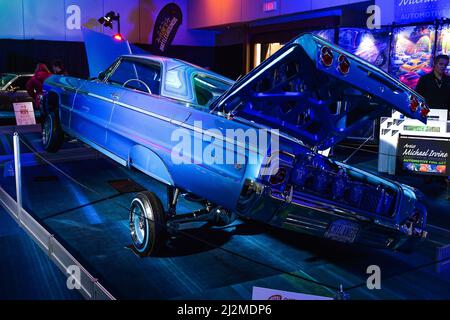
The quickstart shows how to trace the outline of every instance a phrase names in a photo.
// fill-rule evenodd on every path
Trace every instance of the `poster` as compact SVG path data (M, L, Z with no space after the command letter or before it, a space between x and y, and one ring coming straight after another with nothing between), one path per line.
M21 102L19 103L13 103L13 104L16 120L17 125L31 125L36 124L35 116L32 102Z
M389 46L389 30L385 28L383 29L378 29L370 30L359 28L340 28L339 33L339 46L353 54L386 71L388 70Z
M324 39L325 40L331 43L334 43L335 37L335 29L326 29L322 30L318 30L312 31L313 34Z
M436 53L436 55L444 54L445 55L450 56L450 25L448 24L440 27L438 34ZM447 69L447 74L450 74L450 63Z
M391 62L389 67L390 73L396 77L410 88L415 89L420 77L432 71L432 55L434 50L435 30L433 25L427 25L423 26L414 26L398 28L394 29L394 36L391 53Z
M400 162L402 171L411 172L411 173L448 176L450 174L449 165L449 159L448 154L450 150L450 139L446 138L411 136L400 135L397 148L397 155Z
M152 44L154 48L159 54L163 54L171 44L175 36L178 29L182 22L182 12L178 5L174 3L168 3L160 12L156 20L153 32L153 37Z

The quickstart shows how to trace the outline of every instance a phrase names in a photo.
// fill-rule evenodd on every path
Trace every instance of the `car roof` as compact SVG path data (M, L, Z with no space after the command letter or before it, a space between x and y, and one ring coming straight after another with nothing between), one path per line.
M168 70L179 67L180 66L189 66L187 65L193 66L197 68L202 68L191 64L178 59L170 58L161 56L153 55L137 55L131 54L129 55L123 55L123 57L136 58L146 60L156 61L162 64L166 65Z
M200 70L206 74L216 77L228 82L232 83L235 81L215 72L196 65L179 59L166 57L162 56L152 55L151 54L147 55L141 55L129 54L127 55L122 55L122 57L136 59L148 60L154 62L158 62L164 65L167 71L175 69L181 67L189 67Z
M147 55L140 55L131 54L127 55L123 55L123 57L136 58L146 60L156 61L160 63L165 65L167 70L171 70L180 67L192 67L194 68L203 70L208 73L211 73L211 71L206 69L202 67L179 59L166 57L162 56L152 55L151 54ZM220 75L218 76L225 77L221 75Z
M23 73L21 72L17 73L7 72L4 72L0 73L1 74L5 75L20 76L33 76L33 73Z

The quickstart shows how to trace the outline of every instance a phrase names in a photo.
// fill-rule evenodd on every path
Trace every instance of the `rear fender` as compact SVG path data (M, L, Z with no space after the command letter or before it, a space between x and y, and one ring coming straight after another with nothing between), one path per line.
M148 175L165 184L173 186L174 184L172 176L163 160L153 151L147 148L140 145L134 145L130 150L129 154L128 165L135 168Z

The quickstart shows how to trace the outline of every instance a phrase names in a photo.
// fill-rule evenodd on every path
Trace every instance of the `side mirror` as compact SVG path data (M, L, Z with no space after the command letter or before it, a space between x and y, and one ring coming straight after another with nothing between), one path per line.
M98 78L101 82L102 81L104 80L106 76L105 71L104 73L103 71L99 73Z

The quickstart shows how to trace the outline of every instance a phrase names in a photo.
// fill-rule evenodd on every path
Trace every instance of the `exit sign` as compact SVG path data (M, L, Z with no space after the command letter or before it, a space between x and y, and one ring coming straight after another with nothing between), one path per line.
M263 12L268 12L277 10L277 2L279 1L267 1L263 3Z

